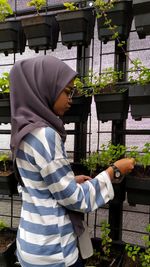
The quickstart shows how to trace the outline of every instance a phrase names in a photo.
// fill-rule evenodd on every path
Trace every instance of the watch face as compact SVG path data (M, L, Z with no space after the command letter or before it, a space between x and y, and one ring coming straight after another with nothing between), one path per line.
M121 176L120 172L118 171L115 172L115 177L118 178Z

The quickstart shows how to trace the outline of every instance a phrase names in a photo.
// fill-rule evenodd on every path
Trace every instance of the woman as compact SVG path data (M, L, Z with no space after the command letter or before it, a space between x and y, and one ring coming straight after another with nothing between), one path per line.
M75 177L71 169L65 150L64 145L66 134L62 120L58 117L63 115L70 107L72 102L73 86L73 82L77 73L66 64L57 58L50 56L42 56L16 62L10 73L11 101L11 114L12 118L11 146L14 162L16 162L17 168L21 178L22 188L22 204L21 217L17 237L17 256L22 267L62 267L69 266L76 267L85 266L80 258L77 243L77 236L74 230L72 222L69 215L69 211L77 211L85 213L95 210L113 198L114 194L111 180L113 179L114 171L112 167L101 173L93 179L83 176ZM114 163L123 174L132 170L134 166L134 159L123 159Z

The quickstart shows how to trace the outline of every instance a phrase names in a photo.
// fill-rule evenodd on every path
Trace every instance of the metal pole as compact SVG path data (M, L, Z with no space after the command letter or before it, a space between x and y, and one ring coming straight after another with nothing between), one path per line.
M109 205L109 220L111 231L111 238L114 240L122 240L122 232L123 204L123 200L118 200L117 202L112 200ZM115 70L120 71L124 73L122 80L122 81L126 81L127 60L126 56L127 46L126 41L123 47L119 47L118 45L118 41L115 41L115 57L114 66ZM112 143L116 145L119 144L125 144L125 134L123 134L123 130L124 132L126 128L126 122L125 120L121 120L117 121L113 120L115 121L112 121ZM125 190L125 186L124 186L122 190L124 190ZM125 193L122 191L122 195L123 194Z
M74 162L80 162L81 157L82 158L86 158L87 138L87 122L82 122L78 123L75 123L74 149ZM79 45L77 47L77 63L76 68L82 81L82 79L88 72L89 70L89 58L90 50L88 46L86 49L86 47Z

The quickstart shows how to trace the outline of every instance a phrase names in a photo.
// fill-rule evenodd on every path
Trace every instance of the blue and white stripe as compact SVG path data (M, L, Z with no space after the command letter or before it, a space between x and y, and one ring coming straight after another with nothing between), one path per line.
M77 242L70 219L67 212L67 209L78 211L85 213L93 211L113 198L113 189L109 178L106 172L103 172L93 179L82 184L77 184L66 155L64 145L58 133L49 127L37 129L28 134L21 143L19 149L17 156L17 165L25 187L22 188L22 203L21 218L17 238L17 243L18 259L23 267L63 267L72 265L77 260L78 256Z

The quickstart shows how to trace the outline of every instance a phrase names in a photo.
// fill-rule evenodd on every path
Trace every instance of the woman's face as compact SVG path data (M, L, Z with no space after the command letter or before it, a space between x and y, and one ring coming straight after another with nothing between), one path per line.
M55 102L53 107L53 111L54 111L56 115L61 116L63 116L66 111L71 107L72 101L72 96L73 96L72 94L74 90L74 80L72 80L64 89L57 98Z

